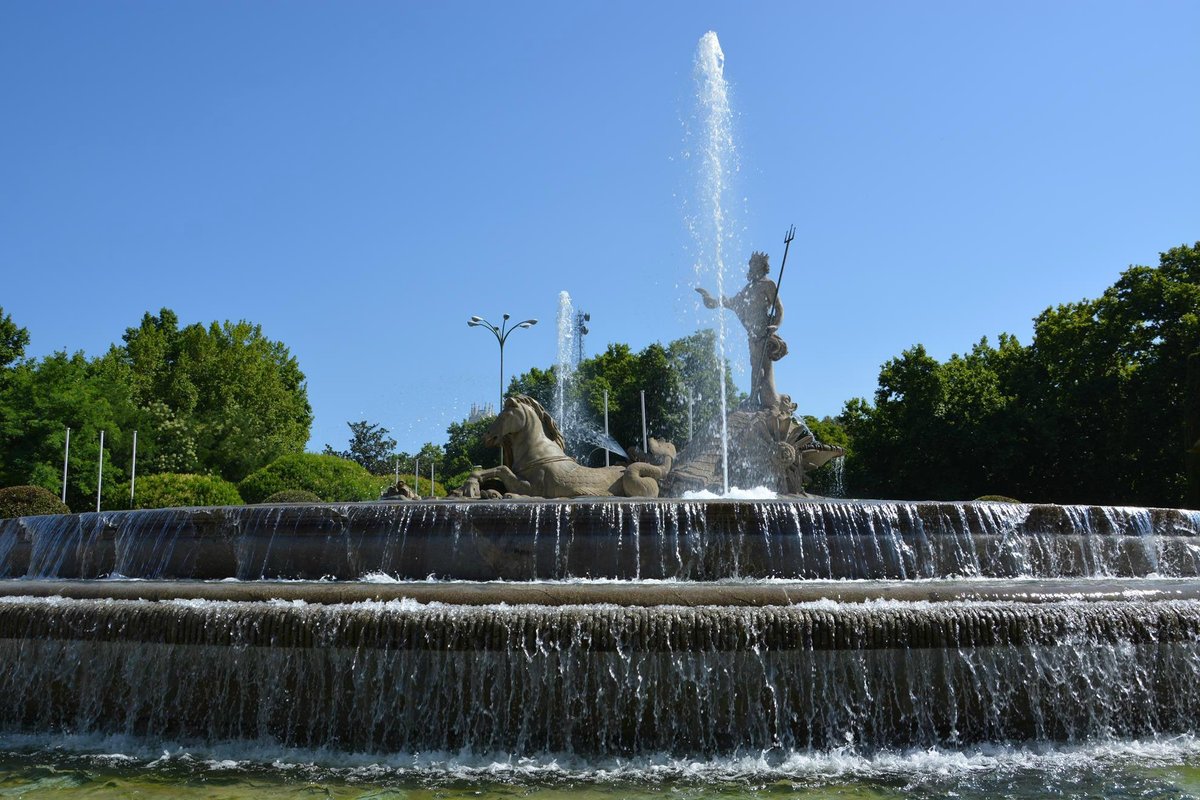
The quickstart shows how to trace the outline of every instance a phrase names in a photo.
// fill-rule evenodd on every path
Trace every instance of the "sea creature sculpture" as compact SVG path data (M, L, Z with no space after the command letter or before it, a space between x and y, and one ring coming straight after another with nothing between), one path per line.
M502 447L503 466L474 471L463 488L463 497L481 497L487 490L482 488L489 482L503 483L506 496L525 496L551 498L596 496L657 497L662 479L670 472L676 452L672 444L651 438L649 442L650 456L660 463L639 462L605 467L589 467L581 465L565 453L565 443L551 415L532 397L517 394L507 397L503 408L484 436L485 445Z

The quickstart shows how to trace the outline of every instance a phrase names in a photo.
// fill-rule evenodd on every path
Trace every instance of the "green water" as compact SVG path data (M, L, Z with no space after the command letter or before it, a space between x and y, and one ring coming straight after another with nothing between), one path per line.
M534 776L489 774L489 770L431 771L397 769L393 766L362 764L349 769L302 764L205 761L176 755L147 760L127 757L68 754L54 749L0 754L0 798L208 798L214 800L297 798L451 800L459 798L606 798L644 798L694 800L713 798L944 798L1146 798L1200 798L1200 756L1194 752L1173 761L1162 750L1133 748L1121 753L1086 751L960 755L951 753L902 755L847 764L831 759L810 758L792 775L723 777L709 765L677 766L661 775L653 768Z

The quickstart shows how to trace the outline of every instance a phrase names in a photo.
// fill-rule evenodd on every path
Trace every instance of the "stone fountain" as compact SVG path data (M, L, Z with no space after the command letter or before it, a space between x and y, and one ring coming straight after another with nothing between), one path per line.
M972 748L1025 742L1041 747L1192 735L1200 724L1200 513L1181 510L976 503L828 501L803 495L804 475L841 451L815 442L774 385L772 363L787 351L778 333L783 313L765 254L752 256L747 286L731 298L702 292L705 304L733 309L747 330L752 365L750 398L724 420L731 442L718 445L715 427L679 452L660 442L644 460L606 468L585 468L566 456L553 417L531 398L510 397L488 433L507 466L477 471L460 499L128 511L0 520L0 736L121 737L147 746L284 748L394 759L432 752L457 753L456 758L599 766L617 759L652 765L663 757L716 770L751 754L761 769L778 769L814 754ZM718 486L727 472L746 485L768 485L781 495L768 501L656 499L657 495Z
M1007 746L1044 750L1126 742L1185 740L1200 730L1200 513L1186 510L985 503L830 501L804 495L804 476L841 452L815 441L774 383L773 363L788 351L778 333L784 314L765 254L753 255L746 286L732 297L700 291L707 307L732 309L747 331L751 372L750 398L677 453L668 442L624 466L588 471L564 455L554 419L537 405L511 397L489 436L507 451L502 469L477 473L460 499L90 513L0 520L0 739L31 737L57 749L92 740L142 743L144 750L289 752L289 758L414 763L433 752L446 764L542 764L549 770L606 771L633 766L652 776L666 761L717 776L743 771L791 774L812 757L939 751L962 754ZM767 486L780 496L763 501L660 499L730 483ZM711 33L702 42L710 72L720 52Z
M599 468L585 467L567 455L565 438L553 416L533 398L522 395L509 397L485 435L485 443L503 449L502 467L476 470L457 495L463 498L537 497L556 498L611 496L636 497L681 496L689 491L726 491L731 481L744 487L763 487L778 494L807 498L804 488L809 473L844 453L840 447L819 443L806 425L795 416L797 405L776 390L773 364L787 354L787 345L778 332L784 318L777 283L771 280L768 255L755 251L749 261L748 284L733 297L713 296L702 288L697 288L708 308L724 307L734 311L747 332L752 391L742 406L715 422L679 454L672 443L649 439L649 453L637 452L628 464ZM559 361L558 419L564 419L563 362ZM392 496L400 496L399 486Z
M1200 726L1200 514L1177 510L955 503L588 499L584 500L446 501L176 509L19 518L0 523L0 732L120 735L148 742L237 743L381 754L441 751L544 760L675 757L716 763L752 752L772 762L833 749L958 748L1004 742L1070 742L1183 734Z

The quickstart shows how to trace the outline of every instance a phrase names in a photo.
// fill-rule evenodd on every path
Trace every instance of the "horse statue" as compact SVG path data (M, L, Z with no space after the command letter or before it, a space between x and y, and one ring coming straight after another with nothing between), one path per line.
M489 480L502 482L507 495L558 498L591 496L658 497L659 483L670 471L676 451L670 443L650 439L650 453L663 463L634 462L627 465L591 468L581 465L565 453L564 439L550 414L532 397L518 394L507 397L502 410L484 434L484 443L489 446L501 446L505 465L474 471L463 488L463 497L480 497L480 486Z

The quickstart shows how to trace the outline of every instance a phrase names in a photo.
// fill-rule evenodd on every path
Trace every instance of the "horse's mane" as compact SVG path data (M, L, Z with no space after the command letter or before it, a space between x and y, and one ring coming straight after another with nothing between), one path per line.
M552 416L537 400L530 396L522 394L515 394L508 397L518 404L527 407L536 414L541 424L546 437L565 453L565 441ZM502 446L506 464L512 465L514 456L509 437L505 436Z

